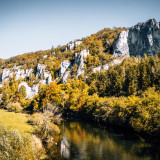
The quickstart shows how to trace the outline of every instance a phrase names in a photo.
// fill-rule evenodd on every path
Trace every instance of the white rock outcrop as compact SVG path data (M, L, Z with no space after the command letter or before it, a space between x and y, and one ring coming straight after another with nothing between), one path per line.
M154 19L150 19L144 23L139 23L136 25L130 28L126 31L122 31L117 38L114 43L113 50L113 55L116 56L123 56L127 54L130 56L142 56L145 54L147 54L149 56L154 55L158 52L160 51L160 22L158 22Z
M66 49L66 51L71 51L76 48L76 47L82 43L82 41L73 41L75 42L68 43Z
M61 83L66 83L69 75L70 75L70 71L68 69L72 68L75 65L79 66L78 67L76 76L79 77L80 74L84 74L85 70L84 69L84 58L88 56L89 54L89 50L85 50L87 49L80 51L79 53L75 53L75 60L73 64L70 64L72 63L68 60L63 60L65 61L61 62L61 65L59 73L59 77L62 78L61 81Z
M46 65L44 64L38 64L36 68L36 76L38 76L38 78L44 78L45 71Z
M99 66L95 68L93 68L93 72L98 72L96 71L100 72L100 71L103 67L104 66Z
M114 59L110 62L109 63L102 66L99 66L93 69L93 72L98 72L96 71L100 72L102 70L100 69L108 70L110 66L112 66L122 63L123 61L127 56L123 56L122 58Z
M7 68L2 70L2 72L0 76L0 83L2 83L6 81L6 82L8 81L15 76L15 79L18 80L21 78L23 79L27 77L30 77L32 73L33 73L36 73L35 74L40 81L39 84L50 84L48 83L52 82L52 77L50 72L47 72L45 71L46 65L42 64L38 64L36 68L35 72L34 72L32 68L24 70L25 69L20 69L20 66L15 66L12 68L7 69L9 68Z
M39 93L39 84L36 84L32 86L31 89L31 95L30 93L31 97L32 98Z
M86 58L89 54L89 50L85 50L87 49L80 51L80 53L75 53L75 64L79 65L78 66L77 72L77 76L78 78L80 74L84 74L85 70L84 69L84 58Z
M126 55L130 54L129 53L129 48L127 40L128 42L128 32L130 31L122 31L118 36L118 37L114 43L114 56L121 56L123 53L123 56Z
M45 55L44 54L43 59L45 59L49 56L47 55Z
M26 94L27 94L26 98L29 98L27 99L31 98L31 86L30 88L26 82L21 82L18 87L18 92L22 85L23 86L26 88Z
M59 77L63 77L63 76L67 70L71 65L71 62L69 60L65 60L61 62L60 70L59 73Z
M23 70L25 69L19 69L19 67L14 68L16 67L12 68L14 69L7 69L7 68L2 70L1 77L0 76L0 81L1 83L5 81L9 81L10 78L14 78L13 77L14 74L16 79L17 80L21 78L24 79L25 77L29 77L33 71L30 67L30 69Z
M45 84L49 84L52 80L52 77L50 72L46 72L45 69L46 69L46 65L44 64L38 64L36 68L36 76L40 79L42 80L45 80ZM42 84L44 84L44 81L43 82Z
M9 69L5 68L7 69L3 69L1 75L0 81L2 81L0 82L9 81L10 78L13 78L13 72Z
M70 74L70 71L66 71L61 80L61 83L67 83L67 80Z

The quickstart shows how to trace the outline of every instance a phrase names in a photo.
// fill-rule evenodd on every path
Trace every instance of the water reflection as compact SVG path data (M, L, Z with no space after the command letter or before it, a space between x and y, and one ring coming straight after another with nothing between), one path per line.
M60 141L60 150L61 156L65 158L69 158L70 154L69 150L70 148L69 144L66 137L63 137Z
M117 133L109 131L106 131L106 129L93 126L92 124L88 124L83 122L63 122L61 128L62 134L61 136L56 154L56 159L77 160L153 160L159 160L160 158L160 147L158 146L153 146L139 140L135 140L133 135L126 135L121 133Z

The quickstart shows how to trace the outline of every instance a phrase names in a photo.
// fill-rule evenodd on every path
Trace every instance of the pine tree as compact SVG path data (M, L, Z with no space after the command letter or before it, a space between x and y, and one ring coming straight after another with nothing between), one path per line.
M25 99L27 95L26 90L26 88L23 84L19 89L19 94L21 94L23 98L24 99Z

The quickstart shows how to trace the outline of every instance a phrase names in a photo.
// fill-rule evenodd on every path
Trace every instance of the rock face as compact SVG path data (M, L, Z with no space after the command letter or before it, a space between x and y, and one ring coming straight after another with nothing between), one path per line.
M38 89L40 84L50 84L48 83L52 82L52 78L51 73L47 72L45 72L46 65L42 64L38 64L36 68L35 75L40 79L39 83L34 85L31 87L30 88L26 82L21 82L18 87L18 92L19 90L19 89L22 85L25 86L26 90L27 96L26 98L30 99L34 97L37 93L38 95ZM2 83L5 81L9 81L10 78L13 78L14 74L16 79L17 80L21 78L23 79L27 77L31 77L30 76L33 72L33 70L32 69L28 69L24 70L25 69L20 69L20 67L14 67L10 69L3 69L1 74L0 81ZM4 85L2 84L0 84L2 86Z
M61 65L59 73L59 77L63 77L64 74L71 65L71 62L69 60L65 60L61 62Z
M52 77L50 73L45 71L46 65L42 64L38 64L36 68L36 73L35 73L38 78L40 78L38 79L45 80L45 83L44 82L44 81L43 81L42 85L43 84L48 84L52 81Z
M70 75L70 71L66 71L61 80L61 83L67 83L68 76Z
M128 37L128 32L130 31L122 31L118 36L115 42L114 43L114 56L121 56L124 55L122 56L127 55L129 54Z
M3 69L1 75L0 80L1 82L8 81L9 81L9 78L13 78L13 72L12 72L8 69Z
M100 72L102 70L100 69L108 70L110 66L112 66L122 63L123 61L127 56L128 55L121 57L123 58L114 59L110 62L109 63L102 66L99 66L93 69L93 72L98 72L96 71Z
M81 41L76 41L74 42L68 43L66 48L66 52L68 50L69 51L73 51L71 50L75 48L83 42Z
M89 55L89 51L85 50L83 50L79 53L75 53L75 64L79 65L78 66L77 72L77 76L78 78L80 74L84 74L84 70L85 72L84 67L84 58L88 56L86 55Z
M65 61L61 62L61 65L59 73L59 77L62 78L61 81L61 83L66 83L69 75L70 75L70 71L67 69L74 67L72 66L77 65L78 67L76 76L78 77L80 74L84 73L85 69L84 71L84 57L88 57L86 56L90 53L89 52L88 50L83 50L78 53L75 53L75 60L73 64L70 64L72 63L68 60L63 60Z
M40 78L44 77L46 65L42 64L38 64L36 68L36 77L37 75L39 79Z
M5 81L9 81L10 78L14 78L13 77L15 74L15 79L18 80L21 78L23 79L27 77L31 77L29 76L33 73L33 69L32 68L24 70L25 69L20 69L20 65L19 67L7 68L2 70L2 72L0 76L0 82L3 83ZM45 72L46 65L42 64L38 64L36 68L35 74L37 77L38 78L42 80L43 82L43 84L49 84L52 80L52 78L51 73L47 72Z
M10 78L14 78L13 77L14 74L16 79L17 80L21 78L25 79L23 78L28 77L31 75L31 74L33 70L32 69L28 69L24 70L25 69L20 69L16 67L17 68L9 69L3 69L1 74L0 81L0 82L9 81Z
M144 23L139 23L136 25L130 28L126 31L122 31L119 35L114 43L113 50L113 55L116 56L122 56L126 55L135 56L142 56L146 53L148 56L155 55L159 50L160 52L160 23L158 22L154 19L151 19Z

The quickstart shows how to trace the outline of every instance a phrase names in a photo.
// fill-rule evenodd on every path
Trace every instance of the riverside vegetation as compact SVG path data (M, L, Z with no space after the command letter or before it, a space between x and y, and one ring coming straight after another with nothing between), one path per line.
M30 99L26 99L26 92L25 87L21 87L18 91L18 84L22 81L26 81L30 86L37 81L36 77L33 75L27 79L20 79L18 80L14 77L7 82L3 82L3 87L0 88L1 98L1 108L6 109L9 111L31 113L29 121L35 128L33 132L36 136L40 138L43 144L51 142L57 144L58 140L55 136L61 132L58 126L61 119L61 115L67 115L84 119L89 119L95 121L95 123L102 123L105 125L122 127L127 129L128 128L153 142L159 142L160 128L160 52L153 56L136 57L126 58L121 64L110 66L109 70L102 70L99 72L92 72L93 68L110 62L113 58L111 54L113 47L113 43L118 34L126 28L118 28L108 29L106 28L99 32L83 39L83 43L78 46L72 51L65 51L66 46L59 46L50 50L24 54L5 60L0 59L0 64L1 68L12 68L14 65L21 66L21 68L36 67L37 64L42 63L47 65L46 70L51 72L53 80L57 79L60 67L60 63L65 59L74 60L74 54L79 51L85 48L89 49L90 53L85 59L85 74L80 75L78 79L76 76L77 66L72 67L71 74L66 83L60 84L60 77L56 82L52 82L48 85L43 84L39 86L39 94ZM40 156L32 146L30 140L16 131L11 131L1 125L0 140L0 146L4 147L0 153L1 159L12 157L24 154L24 157L19 159L36 159ZM13 147L11 151L2 144L4 144ZM10 141L4 141L7 137L11 137ZM13 141L15 138L18 142L18 146ZM15 146L23 148L24 145L24 149L20 150ZM39 153L44 154L43 148ZM44 54L48 56L47 58L43 58ZM17 153L13 156L13 152ZM6 156L6 149L8 153ZM29 148L28 152L25 151Z
M160 96L159 89L160 85L159 82L160 76L158 68L159 68L160 60L158 54L155 58L151 57L146 57L140 60L133 58L125 60L121 65L113 66L110 70L94 73L89 76L86 81L75 78L68 80L68 82L64 84L57 84L56 82L52 82L48 85L44 85L40 86L39 94L31 100L25 100L20 98L18 106L21 105L23 110L29 110L35 113L31 117L30 122L35 125L35 134L42 139L43 142L52 140L55 135L61 132L56 124L59 119L59 113L68 114L86 119L86 117L98 123L102 123L106 125L123 127L132 129L136 132L144 136L145 139L149 139L153 142L159 142L160 122ZM5 108L11 111L16 111L14 102L10 102ZM44 112L42 113L38 113L36 112ZM3 101L3 103L7 101Z

